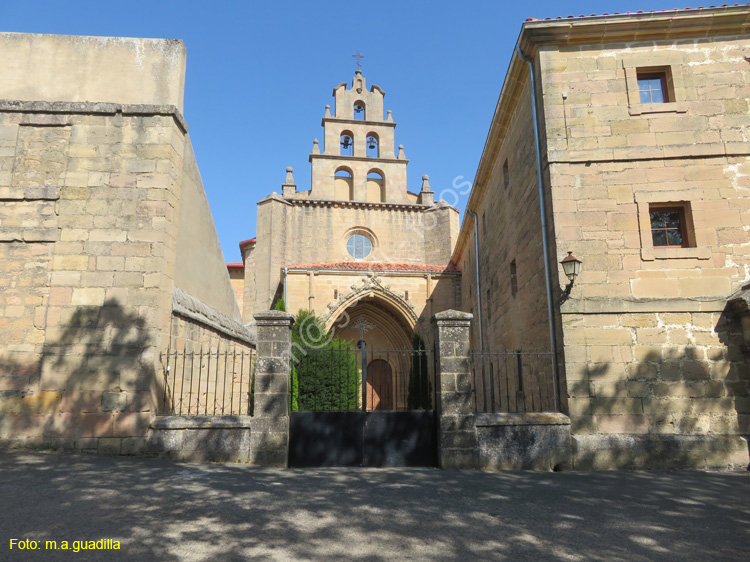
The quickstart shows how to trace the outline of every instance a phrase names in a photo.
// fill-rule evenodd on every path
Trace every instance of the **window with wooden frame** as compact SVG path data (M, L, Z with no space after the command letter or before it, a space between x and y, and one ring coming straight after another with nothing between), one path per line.
M637 115L663 113L685 113L687 109L688 90L685 85L684 69L689 68L686 63L684 53L678 52L661 52L657 54L651 53L630 54L622 58L622 63L625 74L629 115ZM660 61L660 65L654 65L653 61Z
M641 259L648 262L657 259L693 259L706 260L712 258L711 241L707 236L710 231L704 226L696 230L693 215L693 204L703 200L704 196L702 187L667 191L639 190L634 193L637 210L641 247Z
M644 67L636 69L639 98L640 104L649 103L669 103L674 101L674 95L670 67Z
M672 205L664 206L656 204L650 204L649 210L653 248L690 247L685 210L685 205Z

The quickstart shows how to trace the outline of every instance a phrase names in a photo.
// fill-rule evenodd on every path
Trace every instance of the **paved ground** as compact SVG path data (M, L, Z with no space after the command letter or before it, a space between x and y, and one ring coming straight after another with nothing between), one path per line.
M693 472L505 473L456 472L427 469L360 469L270 470L230 464L178 464L165 461L46 453L0 452L0 560L355 560L368 562L414 560L447 561L487 560L618 561L717 561L750 559L750 474ZM120 540L120 551L45 551L45 542L108 539ZM38 551L9 550L9 539L35 539L41 542Z

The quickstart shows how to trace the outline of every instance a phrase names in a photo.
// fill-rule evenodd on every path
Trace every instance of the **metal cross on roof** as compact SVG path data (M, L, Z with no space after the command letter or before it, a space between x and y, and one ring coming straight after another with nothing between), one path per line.
M360 62L361 58L366 58L357 50L355 54L351 55L356 59L357 66L361 68L362 66Z
M364 334L371 329L375 328L375 325L368 323L364 317L365 316L360 316L356 324L352 325L352 327L358 330L360 337L360 341L364 339Z

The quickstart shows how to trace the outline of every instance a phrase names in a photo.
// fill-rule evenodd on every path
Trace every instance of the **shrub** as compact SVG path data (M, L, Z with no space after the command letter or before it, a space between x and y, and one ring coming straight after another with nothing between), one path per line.
M428 359L425 350L424 342L419 334L415 332L412 343L412 350L407 399L407 408L410 410L427 410L432 409L431 388Z
M332 337L321 321L313 312L300 310L296 317L292 330L292 345L293 353L290 404L291 411L346 411L358 409L361 384L357 350L351 342Z

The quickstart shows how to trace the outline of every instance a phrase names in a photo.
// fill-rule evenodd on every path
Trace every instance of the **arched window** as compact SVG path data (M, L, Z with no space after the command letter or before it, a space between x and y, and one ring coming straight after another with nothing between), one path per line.
M366 143L367 149L366 156L373 158L379 158L379 136L375 133L369 133L366 138Z
M385 202L385 183L383 174L380 171L372 170L367 174L367 202Z
M360 101L356 101L353 106L354 118L356 120L362 120L362 121L366 120L366 107L364 102Z
M354 136L351 131L343 131L340 136L340 155L345 156L353 156Z
M334 200L353 200L353 178L352 171L348 168L342 167L335 171L334 184Z

